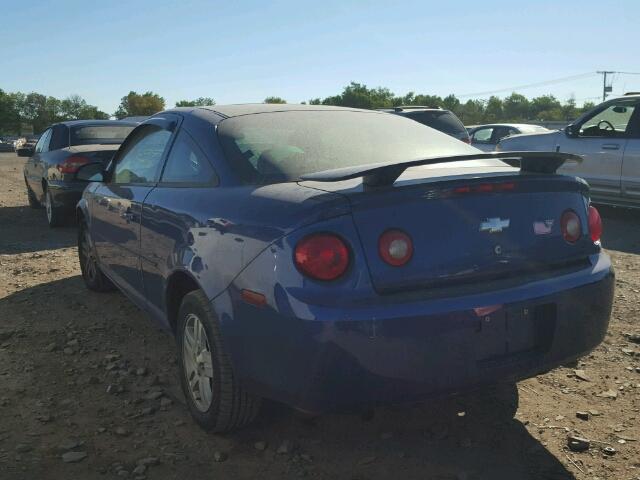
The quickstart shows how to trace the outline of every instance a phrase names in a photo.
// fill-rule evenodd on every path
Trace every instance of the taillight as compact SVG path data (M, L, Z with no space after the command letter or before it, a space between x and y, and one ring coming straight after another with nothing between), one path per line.
M600 215L597 209L593 206L589 206L588 211L588 223L590 235L593 242L599 241L601 237L603 229L602 222Z
M572 210L567 210L562 214L561 221L561 228L562 234L565 240L570 243L575 243L580 238L582 231L581 222L579 216Z
M470 138L471 137L463 137L465 138L461 138L461 141L465 143L469 144L471 143Z
M72 156L65 159L62 163L57 165L57 170L61 173L69 174L70 173L74 173L83 165L90 163L91 160L89 158L81 156Z
M413 246L411 238L405 233L399 230L388 230L380 236L378 244L379 256L388 264L394 266L401 266L407 263L411 258L413 254Z
M302 239L296 246L294 256L296 266L305 274L312 278L322 280L335 280L344 274L349 265L349 250L344 241L339 237L333 234L324 233L310 235Z

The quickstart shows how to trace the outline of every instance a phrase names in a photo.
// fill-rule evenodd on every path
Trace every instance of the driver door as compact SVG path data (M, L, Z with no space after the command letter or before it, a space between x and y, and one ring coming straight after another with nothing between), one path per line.
M583 156L583 161L579 164L569 162L559 169L559 173L574 175L582 178L588 182L591 188L592 198L604 200L621 196L621 173L624 153L628 139L628 128L635 106L633 102L623 99L603 105L574 125L575 136L564 135L560 137L557 149L562 152L578 154Z
M142 205L146 197L157 184L168 147L177 123L177 117L170 115L151 119L138 127L129 135L114 158L108 181L99 185L93 193L91 198L92 222L91 231L100 265L111 279L138 305L145 309L144 291L140 266L140 236Z

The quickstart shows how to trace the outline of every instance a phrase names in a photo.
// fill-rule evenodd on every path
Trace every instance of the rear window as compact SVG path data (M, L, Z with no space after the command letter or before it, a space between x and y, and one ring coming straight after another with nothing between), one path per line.
M346 167L374 164L392 164L421 159L433 156L477 153L477 150L457 140L418 123L396 115L351 111L320 110L316 111L295 111L264 113L232 117L222 121L217 128L219 138L226 157L232 169L245 184L262 184L295 181L305 174Z
M421 112L412 112L404 114L403 115L413 120L448 134L451 135L463 135L466 133L466 129L459 119L453 114L447 111L423 111Z
M87 125L85 126L74 126L70 128L70 146L94 144L118 144L122 143L129 133L133 130L134 126L124 125Z

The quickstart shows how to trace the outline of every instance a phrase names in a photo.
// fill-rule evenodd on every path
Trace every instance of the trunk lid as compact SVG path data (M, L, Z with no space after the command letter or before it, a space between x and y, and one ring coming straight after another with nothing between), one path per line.
M67 151L72 155L76 155L86 157L92 161L101 162L105 165L109 162L119 147L119 144L90 144L88 145L79 145L66 148Z
M392 187L365 189L360 179L331 183L303 182L307 186L343 194L349 199L353 216L375 288L381 293L464 284L470 284L542 273L583 265L596 248L589 238L586 209L586 185L574 178L555 175L521 174L515 169L502 165L489 165L476 162L462 162L468 165L421 167L407 170ZM414 253L408 263L400 267L391 266L383 261L378 251L379 236L388 229L398 229L408 234L413 239ZM566 243L561 232L561 215L568 209L575 211L581 219L582 237L574 244Z

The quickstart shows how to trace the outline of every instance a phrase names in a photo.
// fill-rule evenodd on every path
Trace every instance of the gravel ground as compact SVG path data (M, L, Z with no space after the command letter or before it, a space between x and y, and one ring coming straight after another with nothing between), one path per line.
M49 230L42 211L28 208L22 175L23 160L12 154L0 154L0 479L193 478L452 479L640 479L640 347L629 334L640 334L640 218L637 212L602 209L605 229L604 243L614 259L617 272L617 292L611 326L603 344L576 364L518 383L519 407L514 419L498 413L508 411L516 391L436 401L409 408L381 408L367 414L327 415L312 419L299 416L283 406L268 404L255 424L237 433L223 436L204 433L191 422L178 386L173 339L154 328L144 315L118 293L98 294L85 291L79 274L74 227ZM568 434L590 439L589 450L577 453L567 447Z

